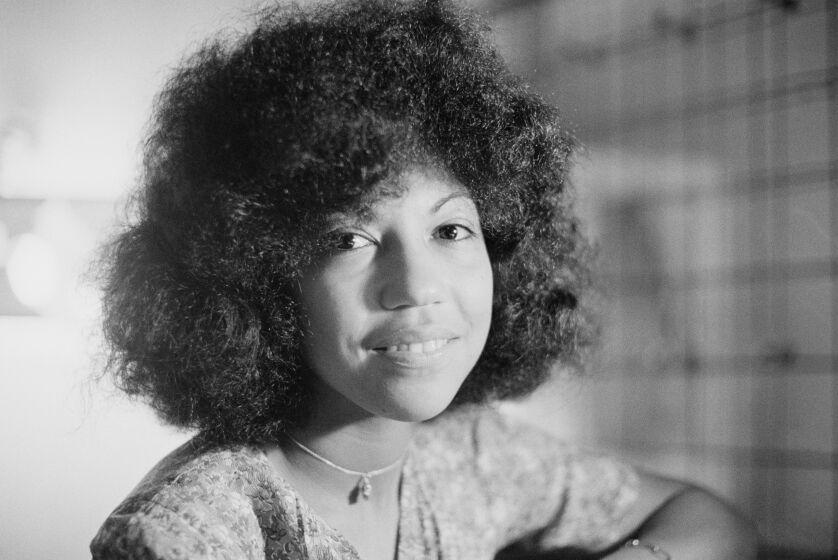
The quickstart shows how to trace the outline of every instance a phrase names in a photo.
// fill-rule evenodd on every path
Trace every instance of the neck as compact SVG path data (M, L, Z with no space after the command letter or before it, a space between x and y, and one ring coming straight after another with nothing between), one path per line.
M332 417L325 422L314 420L290 434L296 440L325 458L347 469L362 472L368 472L388 466L403 456L410 442L415 425L379 417L372 416L343 423L336 423Z
M334 402L326 395L318 395L318 407L303 426L289 433L290 437L278 443L279 456L275 457L274 463L298 490L309 500L319 502L322 509L324 501L330 501L336 506L362 505L375 507L388 501L392 504L397 498L401 472L400 462L404 457L415 427L414 423L397 421L377 416L354 407L340 406L341 402ZM358 486L361 477L343 472L300 448L293 440L335 465L353 471L368 473L396 464L392 468L368 478L372 489L367 499L360 492Z

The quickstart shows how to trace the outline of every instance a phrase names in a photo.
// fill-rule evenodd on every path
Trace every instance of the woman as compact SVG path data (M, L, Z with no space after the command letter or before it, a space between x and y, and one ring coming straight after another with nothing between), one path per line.
M565 174L572 143L554 111L509 74L470 16L443 2L360 0L308 9L273 9L262 14L255 29L238 39L210 43L183 64L161 95L147 148L136 221L112 244L105 293L106 326L116 378L129 393L142 396L172 425L198 429L199 435L163 460L106 521L91 546L95 558L492 558L500 549L584 551L613 558L739 558L751 555L751 532L736 515L703 491L639 472L617 461L568 447L479 405L526 394L542 383L555 361L578 362L594 331L580 300L587 285L586 250L570 208Z

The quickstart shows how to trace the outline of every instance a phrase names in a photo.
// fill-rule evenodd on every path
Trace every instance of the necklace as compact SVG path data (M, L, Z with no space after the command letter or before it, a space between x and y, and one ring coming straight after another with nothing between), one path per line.
M398 458L395 462L382 468L365 472L348 469L332 462L304 445L288 434L286 433L287 438L303 451L309 455L330 467L343 473L359 477L356 487L357 491L362 495L364 499L368 499L372 493L372 487L371 478L378 475L382 474L395 468L401 464L404 454Z

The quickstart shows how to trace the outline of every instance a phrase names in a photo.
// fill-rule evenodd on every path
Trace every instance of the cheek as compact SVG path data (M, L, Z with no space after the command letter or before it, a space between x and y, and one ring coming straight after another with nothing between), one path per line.
M480 303L483 313L483 317L485 324L486 333L488 333L489 325L491 322L493 302L493 275L490 267L481 285L481 298Z
M305 348L309 355L326 355L333 356L342 353L344 348L357 337L356 330L363 323L362 302L358 301L358 289L349 282L329 282L330 278L320 278L303 286L303 292L301 298L302 308L308 329L305 335Z
M469 278L470 280L462 283L460 288L464 295L466 310L476 330L488 332L492 312L493 294L493 272L487 254L468 271L463 271L461 278Z
M308 353L318 348L329 344L329 340L336 335L334 331L336 325L328 318L341 316L337 301L326 284L317 278L304 283L301 287L301 308L306 329L304 340L305 347Z

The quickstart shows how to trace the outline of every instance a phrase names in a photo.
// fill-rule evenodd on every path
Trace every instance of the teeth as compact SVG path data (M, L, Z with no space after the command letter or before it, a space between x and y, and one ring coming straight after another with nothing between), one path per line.
M447 339L434 339L432 340L407 344L400 344L386 347L385 352L397 352L424 353L428 353L433 352L447 344Z

